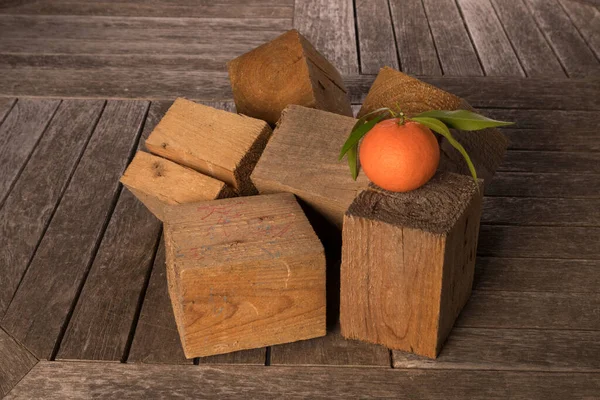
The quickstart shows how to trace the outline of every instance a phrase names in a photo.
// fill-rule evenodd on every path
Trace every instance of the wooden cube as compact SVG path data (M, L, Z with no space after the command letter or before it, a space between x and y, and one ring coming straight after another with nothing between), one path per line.
M344 213L352 202L359 191L367 187L369 182L364 174L360 174L357 181L353 180L346 161L338 161L338 155L356 120L352 118L318 110L295 105L291 105L284 111L273 136L266 148L251 177L254 184L261 193L292 192L331 222L341 229Z
M403 350L433 358L437 356L456 319L471 293L481 210L482 197L471 177L444 172L437 175L423 187L407 193L393 193L373 188L363 191L351 205L344 218L341 276L341 295L340 318L343 337L385 345L391 349Z
M293 195L289 193L218 200L202 203L167 207L165 218L165 239L168 285L178 329L186 358L200 357L302 340L322 336L326 334L325 273L324 249Z
M296 30L291 30L277 38L229 62L228 67L236 108L242 114L261 119L273 124L277 122L283 109L290 104L297 104L345 115L353 116L346 88L338 71Z
M464 109L473 111L472 107L463 99L388 67L384 67L380 71L368 93L358 114L359 118L370 112L383 107L387 107L395 109L397 105L409 116L431 110L451 110ZM508 145L508 139L497 128L489 128L481 131L464 131L452 130L453 135L466 149L476 168L478 177L484 179L487 186L502 161ZM470 175L467 165L462 156L445 138L441 140L441 151L440 170Z
M164 220L164 206L217 199L227 197L232 197L236 194L230 187L220 181L160 157L145 152L139 151L134 157L120 180L158 219Z
M271 128L264 121L198 104L180 97L172 105L145 142L147 148L151 152L198 171L231 185L241 195L249 195L257 193L250 180L250 175L272 132Z

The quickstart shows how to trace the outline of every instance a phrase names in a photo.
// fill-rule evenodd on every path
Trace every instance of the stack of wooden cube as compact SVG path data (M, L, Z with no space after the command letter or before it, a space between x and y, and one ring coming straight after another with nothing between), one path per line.
M185 355L191 358L308 339L326 335L326 257L320 238L343 231L340 318L343 336L435 357L469 296L472 283L483 190L472 181L453 148L442 142L441 170L427 185L410 193L389 193L371 185L363 174L355 182L336 155L356 122L341 75L302 35L293 30L229 62L228 67L238 114L216 109L178 98L144 143L150 152L138 152L120 180L164 223L169 294ZM463 100L392 69L384 68L374 83L359 113L398 104L410 115L424 110L470 108ZM505 137L493 128L486 133L455 132L487 182L499 164L506 147ZM327 253L339 258L340 248L328 248Z

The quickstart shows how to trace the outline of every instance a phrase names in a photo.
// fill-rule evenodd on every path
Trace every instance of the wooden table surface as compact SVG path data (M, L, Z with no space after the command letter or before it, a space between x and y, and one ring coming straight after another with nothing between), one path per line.
M168 1L11 0L0 3L0 395L10 398L272 398L579 399L600 399L600 136L597 123L600 110L600 13L597 0L268 0ZM474 291L437 361L368 344L343 340L334 327L325 338L193 360L184 359L167 294L160 223L117 181L126 165L176 96L185 96L226 110L233 107L224 62L295 26L341 70L357 109L381 65L393 66L466 98L473 106L493 117L517 121L504 131L512 142L504 162L485 195Z

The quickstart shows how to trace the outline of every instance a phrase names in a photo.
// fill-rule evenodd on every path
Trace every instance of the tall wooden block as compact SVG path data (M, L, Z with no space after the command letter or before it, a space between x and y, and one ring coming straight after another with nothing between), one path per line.
M344 218L341 276L341 298L340 317L343 336L383 345L393 349L408 351L433 358L437 356L456 319L469 297L472 286L482 200L482 195L470 177L444 172L438 174L425 186L407 193L393 193L371 188L361 193L349 208Z
M265 120L272 124L277 122L283 109L291 103L329 111L349 116L353 115L345 86L339 73L331 63L324 57L296 30L291 30L277 38L229 62L228 67L235 102L238 112L253 117Z
M165 239L168 285L177 325L186 357L207 356L307 339L325 335L326 318L325 289L325 262L324 249L293 195L282 194L225 199L202 203L168 207L165 216Z
M464 100L440 89L388 67L384 67L380 71L368 93L358 114L358 118L381 107L395 108L399 106L408 116L431 110L451 110L464 109L473 111L472 107ZM453 135L466 149L476 168L478 177L482 178L487 185L502 161L508 145L508 139L497 128L490 128L480 131L463 131L453 130ZM446 139L441 139L441 151L440 170L470 175L468 168L461 154L448 143Z
M251 177L253 182L261 193L292 192L335 225L341 229L344 213L360 191L368 186L368 180L364 174L360 174L357 181L353 181L346 161L338 161L339 151L346 140L356 120L352 118L295 105L291 105L284 111L272 138L266 148Z
M224 183L220 181L160 157L142 151L138 151L124 173L120 180L158 219L164 220L164 206L210 200L235 196L234 191Z
M272 132L271 128L264 121L198 104L180 97L172 105L145 142L149 151L229 184L241 195L257 194L250 180L250 175Z

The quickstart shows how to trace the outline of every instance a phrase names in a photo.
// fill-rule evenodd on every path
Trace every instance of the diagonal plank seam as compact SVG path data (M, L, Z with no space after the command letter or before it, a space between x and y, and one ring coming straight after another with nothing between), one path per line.
M490 5L494 12L494 14L499 23L500 27L512 49L522 71L525 77L529 77L526 70L521 59L518 54L517 50L507 31L498 13L497 8L494 1L490 1Z
M485 75L487 75L486 70L482 62L481 57L473 39L472 35L468 26L465 18L463 14L463 11L459 4L457 0L453 0L459 13L462 22L469 38L470 42L478 61L480 67L484 74Z

